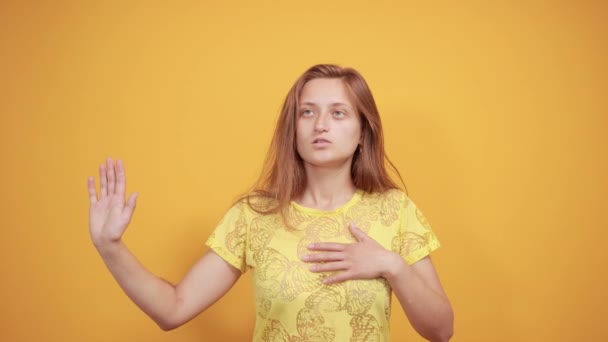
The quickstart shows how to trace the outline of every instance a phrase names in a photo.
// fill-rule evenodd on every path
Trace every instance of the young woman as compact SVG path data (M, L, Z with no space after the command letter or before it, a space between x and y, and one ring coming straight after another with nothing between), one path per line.
M227 212L207 241L209 250L176 286L159 278L144 268L122 242L121 237L130 221L136 204L136 192L125 202L125 170L121 159L115 164L110 157L100 168L100 192L98 197L92 176L88 180L90 203L90 230L92 241L110 271L126 294L165 331L179 327L206 309L226 293L246 270L252 269L256 303L256 320L253 341L388 341L391 291L395 293L414 330L430 341L448 341L453 333L453 311L429 256L440 244L423 215L411 199L389 178L384 161L392 166L384 151L381 121L372 95L363 77L354 69L324 64L311 67L296 82L288 94L280 115L262 176L253 190L240 198Z

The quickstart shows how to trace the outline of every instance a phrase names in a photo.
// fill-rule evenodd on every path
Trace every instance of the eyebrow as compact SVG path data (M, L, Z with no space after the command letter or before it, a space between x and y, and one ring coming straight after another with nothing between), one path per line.
M353 108L349 105L344 103L338 102L333 102L335 103L331 103L330 106L345 106L352 109ZM301 105L306 105L317 106L317 104L313 102L305 102L300 104Z

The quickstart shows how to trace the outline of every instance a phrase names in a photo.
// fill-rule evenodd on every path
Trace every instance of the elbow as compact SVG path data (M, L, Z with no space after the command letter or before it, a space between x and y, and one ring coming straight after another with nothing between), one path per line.
M454 332L453 315L451 315L451 318L448 323L444 325L439 329L436 330L434 336L428 340L435 342L448 342L453 336Z
M158 323L158 325L162 331L163 331L167 332L172 330L176 328L175 326L174 326L163 324Z
M179 327L180 325L166 320L162 321L158 320L160 321L156 321L156 322L160 329L166 332L169 331L173 330Z
M453 334L453 330L452 328L444 332L440 335L438 340L437 341L443 342L447 342L452 338Z
M161 330L166 331L170 331L175 329L179 327L186 322L180 318L178 314L180 310L181 301L177 300L170 308L154 319L155 323L158 325Z
M443 342L447 342L448 341L453 337L454 331L454 318L453 313L450 309L450 313L448 323L443 326L438 332L438 337L437 341Z
M447 330L437 331L436 330L435 334L424 336L423 337L429 341L434 342L447 342L452 338L453 334L453 329L445 329Z
M174 311L170 313L166 312L165 314L160 317L153 318L155 322L159 327L161 330L166 331L170 331L175 329L181 326L184 322L179 320L177 314L176 316Z
M448 342L453 337L454 331L454 317L451 311L450 312L449 318L447 318L439 325L432 329L427 330L424 334L419 330L420 335L429 341L434 342Z
M187 323L187 322L194 317L185 316L183 310L180 310L179 306L167 313L162 317L158 319L154 319L156 323L162 331L170 331L178 328Z

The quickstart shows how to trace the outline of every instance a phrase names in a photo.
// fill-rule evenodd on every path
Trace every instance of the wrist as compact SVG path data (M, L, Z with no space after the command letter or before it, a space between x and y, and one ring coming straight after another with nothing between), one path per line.
M407 267L407 263L405 261L400 255L396 253L391 251L386 251L388 252L386 258L385 267L381 275L390 282L391 282L401 273L403 269Z
M119 248L122 242L121 240L112 241L106 240L103 241L96 241L95 240L94 245L98 252L102 257L105 256L110 255L116 252Z

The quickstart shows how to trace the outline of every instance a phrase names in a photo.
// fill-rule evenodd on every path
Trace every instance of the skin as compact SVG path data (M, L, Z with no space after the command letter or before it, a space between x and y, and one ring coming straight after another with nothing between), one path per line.
M303 261L313 263L309 270L313 272L340 272L323 280L327 285L353 279L370 279L383 277L388 280L410 322L420 335L432 341L448 341L453 333L453 311L429 256L409 266L402 257L394 252L387 250L351 223L350 229L357 242L350 244L323 242L313 243L307 247L312 251L319 252L303 256ZM341 206L351 198L355 190L350 173L350 167L355 150L361 139L361 122L344 85L340 79L314 79L306 84L301 95L297 126L297 147L306 169L308 187L299 201L302 205L319 209L330 210ZM316 148L313 142L320 137L328 139L330 143Z
M197 261L179 283L175 285L153 274L142 265L123 242L122 237L133 216L138 194L133 192L126 202L126 172L122 161L107 160L99 165L100 191L96 191L94 177L89 177L87 183L90 204L89 215L89 230L92 242L109 270L125 294L163 330L172 330L191 320L218 300L234 285L241 275L240 271L210 250ZM350 175L350 165L361 134L361 124L342 82L336 79L317 79L307 83L300 98L303 105L298 113L297 132L297 150L304 161L307 177L307 187L303 195L296 199L301 205L324 210L331 210L343 205L351 198L356 190ZM448 341L453 332L453 312L429 256L410 266L398 255L385 249L355 226L350 226L351 231L358 241L351 244L329 243L315 243L309 246L310 250L320 252L303 257L305 262L311 262L311 272L342 271L332 277L326 278L326 283L335 283L351 279L387 278L413 327L424 337L432 341ZM326 145L314 145L314 140L320 137L330 140Z
M123 163L120 159L115 164L112 158L107 158L106 162L99 165L100 190L97 194L93 177L88 177L88 190L90 203L89 216L89 230L93 244L110 272L127 296L163 330L168 331L176 328L188 322L221 298L239 279L241 272L211 250L202 256L192 267L181 281L176 285L153 274L142 265L123 242L122 237L131 219L136 207L137 193L130 194L129 200L125 202L126 174Z
M307 186L303 195L295 200L304 206L328 210L341 206L351 198L356 190L350 175L350 166L356 149L361 139L361 121L343 84L340 79L315 79L306 83L300 96L300 104L297 115L296 140L298 153L303 158L307 179ZM320 147L314 144L315 139L325 139L330 142Z

